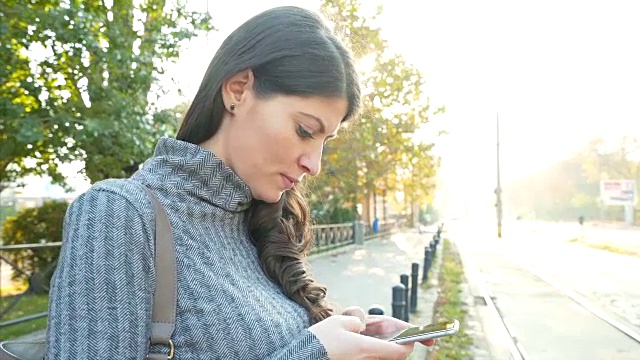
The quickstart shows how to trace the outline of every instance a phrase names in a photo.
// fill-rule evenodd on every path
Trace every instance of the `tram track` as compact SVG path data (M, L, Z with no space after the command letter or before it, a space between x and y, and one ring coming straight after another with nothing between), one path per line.
M484 275L469 253L467 255L463 245L461 250L459 249L464 266L464 270L469 282L474 284L476 298L480 296L494 318L493 322L501 324L500 339L508 349L512 360L526 360L531 359L522 340L518 335L517 331L510 323L509 317L502 311L498 298L492 294L491 286L487 282ZM517 259L509 258L516 267L540 281L561 296L569 299L589 314L603 321L614 329L632 340L640 345L640 333L633 326L626 324L623 318L618 319L608 311L570 287L537 270L524 259Z

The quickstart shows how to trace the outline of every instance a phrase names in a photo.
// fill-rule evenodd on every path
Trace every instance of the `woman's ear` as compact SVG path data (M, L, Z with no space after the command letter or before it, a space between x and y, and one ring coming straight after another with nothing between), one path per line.
M225 81L222 86L222 94L225 108L232 113L237 108L246 104L251 95L253 90L254 78L253 71L249 69L240 72L234 75Z

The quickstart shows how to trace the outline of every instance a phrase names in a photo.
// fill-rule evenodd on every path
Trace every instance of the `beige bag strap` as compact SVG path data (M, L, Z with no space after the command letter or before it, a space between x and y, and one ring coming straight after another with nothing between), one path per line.
M155 255L154 262L156 277L156 283L153 301L150 344L166 344L170 346L169 354L149 354L147 358L151 360L172 359L174 354L174 345L171 339L175 326L177 299L177 280L176 253L171 226L168 217L164 208L150 189L143 186L153 204L155 211Z

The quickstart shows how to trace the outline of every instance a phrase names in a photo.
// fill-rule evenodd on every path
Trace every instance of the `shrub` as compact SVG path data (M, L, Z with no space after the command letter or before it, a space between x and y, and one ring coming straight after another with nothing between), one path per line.
M62 241L62 231L64 217L69 203L62 201L46 201L42 206L35 208L26 208L21 210L13 217L8 217L3 225L2 234L4 245L38 244ZM25 272L13 271L13 281L31 282L31 290L36 292L47 291L42 286L48 283L55 267L60 251L60 247L25 249L6 251L5 256L20 267Z

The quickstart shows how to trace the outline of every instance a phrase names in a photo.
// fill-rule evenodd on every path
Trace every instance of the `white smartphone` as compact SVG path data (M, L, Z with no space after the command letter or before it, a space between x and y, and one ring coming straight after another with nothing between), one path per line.
M403 344L428 340L456 334L459 330L460 322L456 319L449 321L444 321L426 325L413 327L394 333L381 336L377 336L378 338L399 344Z

